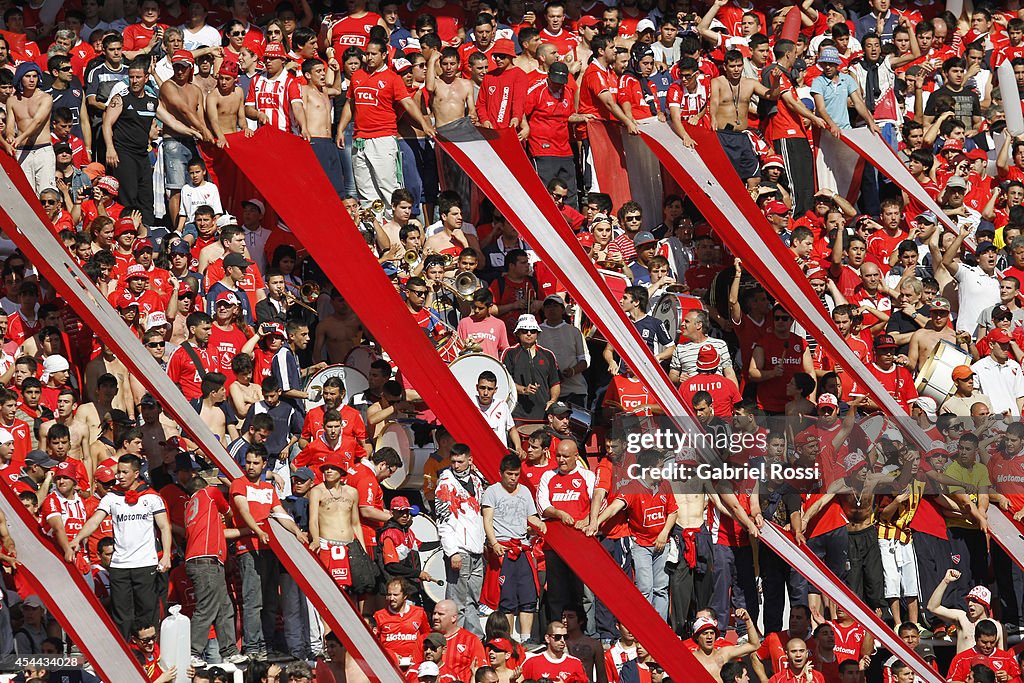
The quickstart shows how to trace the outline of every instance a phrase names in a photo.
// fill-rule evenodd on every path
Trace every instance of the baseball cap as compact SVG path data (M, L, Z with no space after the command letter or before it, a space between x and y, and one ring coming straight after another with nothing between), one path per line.
M920 396L907 402L910 405L916 405L921 408L921 410L930 416L934 416L937 412L938 407L936 402L933 398L926 396Z
M53 478L54 480L60 477L65 477L73 479L76 479L76 472L71 461L67 460L58 463L53 469Z
M4 444L11 443L15 440L13 434L6 429L0 427L0 444Z
M645 31L655 31L656 28L654 22L651 20L646 18L641 20L637 24L636 30L637 34L639 34Z
M439 667L436 663L429 661L424 661L417 666L417 678L420 679L428 677L435 677L440 675Z
M29 452L26 456L25 459L26 464L33 465L38 465L47 469L52 468L58 464L56 460L50 457L46 452L37 449Z
M993 320L1013 319L1013 312L1004 304L999 304L994 306L991 315Z
M292 474L292 478L295 479L297 478L304 481L310 481L315 479L315 474L311 468L307 467L300 467Z
M265 205L263 201L257 198L251 198L247 200L242 202L242 206L249 205L253 206L259 211L261 215L265 213Z
M170 254L174 254L191 255L191 248L189 244L184 240L179 240L172 245L170 249Z
M983 150L979 148L975 148L964 153L966 157L971 160L988 160L988 154Z
M116 480L116 476L112 468L105 466L98 466L94 472L94 479L101 483L108 483Z
M272 42L267 44L264 49L262 57L264 61L271 59L279 59L286 60L288 57L281 43Z
M834 394L828 393L822 393L818 398L816 403L817 407L829 407L838 408L838 399Z
M540 328L535 316L531 314L523 314L519 316L514 332L517 332L525 330L530 330L539 331Z
M648 244L653 244L657 242L657 238L650 232L646 231L640 231L634 238L634 246L637 247Z
M106 191L110 194L117 195L119 191L119 181L114 177L107 175L103 175L95 183L96 187Z
M712 371L717 369L720 364L720 355L712 344L708 343L703 345L699 348L696 363L696 367L698 371Z
M32 594L27 597L22 601L22 605L26 607L41 608L45 608L44 604L40 597L36 594Z
M433 649L439 649L446 646L447 642L444 636L438 632L431 632L424 638L423 643L425 645L429 645L433 647Z
M229 213L225 213L220 216L216 219L216 227L221 228L231 225L238 225L237 218L233 215Z
M179 49L174 51L170 61L171 61L172 65L179 64L185 64L191 67L195 67L195 59L191 52L183 49Z
M234 306L241 304L238 298L233 292L225 291L217 295L215 302L215 304L225 303Z
M398 496L391 500L389 507L390 511L411 511L413 507L407 497L403 496Z
M117 310L125 310L139 306L139 303L126 289L117 300L116 307Z
M162 326L167 325L168 323L165 312L160 311L152 311L147 318L145 327L146 331Z
M931 307L932 311L938 310L943 311L950 311L951 307L950 303L947 298L941 297L935 297L932 302Z
M545 410L547 415L563 415L572 412L572 409L565 402L557 401Z
M491 52L495 55L501 54L513 56L513 58L516 54L514 43L509 39L503 38L495 41Z
M344 459L339 453L333 452L325 456L318 469L323 470L323 469L332 467L343 472L347 470Z
M993 243L989 241L981 242L977 245L975 255L976 257L988 252L989 251L998 251L998 249Z
M807 280L816 280L814 279L827 280L827 274L825 270L819 266L811 267L806 273Z
M805 430L796 435L794 441L796 446L802 446L810 443L820 441L819 437L813 430Z
M946 190L954 189L958 189L967 190L967 185L966 180L960 176L954 175L949 178L946 183Z
M837 48L828 46L821 49L818 55L817 62L820 64L829 64L838 65L843 63Z
M412 70L412 63L407 59L403 57L398 57L393 62L393 67L396 72L401 75L408 72Z
M223 262L224 268L233 267L239 267L245 269L249 267L252 263L240 254L232 253L224 257Z
M562 296L557 294L552 294L547 296L544 300L544 305L552 304L556 304L560 305L564 307L566 305L564 300Z
M270 336L279 336L283 338L287 338L284 327L279 323L274 322L265 324L259 329L266 330L266 332L261 332L261 336L267 337Z
M72 153L71 146L67 143L61 142L54 145L54 154L68 153Z
M704 630L713 629L716 633L720 633L716 621L708 617L701 617L696 619L693 625L693 636L695 637Z
M140 405L145 406L153 406L158 405L158 401L156 399L152 394L147 393L140 399Z
M577 25L580 27L597 27L603 22L598 17L591 15L584 15L578 20Z
M790 211L790 209L784 202L773 200L766 203L764 207L764 213L767 215L787 215Z
M187 283L183 282L179 284L178 291L178 295L179 299L181 298L196 297L197 294Z
M569 75L569 71L567 65L562 62L555 62L548 68L548 79L553 83L564 85L568 83Z
M498 637L500 638L494 638L490 640L485 644L485 648L492 650L509 653L513 652L512 645L508 639Z
M925 222L931 224L937 224L937 219L935 215L932 211L925 211L918 214L915 219L918 223Z
M176 469L181 470L192 471L198 469L190 453L182 451L177 453L175 457Z
M99 177L104 176L105 172L105 168L104 165L98 162L92 162L83 167L83 171L90 181L90 182L95 180Z
M848 474L851 474L868 465L867 459L861 451L850 451L843 460L843 467Z
M133 243L132 248L133 253L137 253L146 249L153 250L155 249L153 242L148 238L140 238Z
M985 336L990 343L1011 343L1011 338L1008 332L1000 328L995 328Z
M770 167L777 167L784 170L784 160L782 156L777 154L768 154L763 158L762 169L766 169Z
M968 600L973 600L982 604L987 609L989 609L991 605L992 592L988 587L979 585L972 588L968 593L965 599Z
M43 372L50 375L56 372L61 372L70 370L70 366L68 360L59 354L55 354L46 357L43 363Z
M887 334L885 335L881 335L874 340L874 349L889 348L897 348L898 345L892 336Z
M941 151L952 150L963 150L963 144L961 141L950 138L945 140Z
M131 264L126 271L126 279L129 280L137 278L143 279L147 279L148 277L145 267L139 264Z
M114 235L117 237L130 232L138 232L138 228L130 217L126 216L122 216L116 221Z

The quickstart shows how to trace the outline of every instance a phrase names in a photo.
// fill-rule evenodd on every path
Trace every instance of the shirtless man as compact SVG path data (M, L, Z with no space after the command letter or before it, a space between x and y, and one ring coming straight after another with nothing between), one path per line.
M111 374L115 377L117 384L117 391L109 408L121 409L131 417L135 417L135 407L130 388L130 374L127 368L106 345L103 345L101 355L88 363L86 367L84 382L87 397L94 401L98 400L96 395L90 396L90 387L98 386L99 376L105 374Z
M966 597L966 610L946 607L941 604L947 587L959 580L961 574L957 570L949 569L928 600L927 609L934 615L957 626L957 653L970 649L976 645L975 626L980 620L988 618L995 622L999 631L998 648L1005 648L1005 636L1002 623L991 617L991 591L983 586L975 586ZM988 597L988 605L983 601Z
M331 98L341 94L341 90L327 85L327 67L318 59L307 59L302 64L302 72L309 84L299 86L300 98L291 102L292 118L302 138L310 143L314 153L339 196L344 195L344 185L340 151L337 144L331 136L332 110Z
M715 648L715 643L719 635L718 627L715 621L706 617L696 619L693 628L693 638L699 648L693 652L695 657L714 678L721 683L720 670L728 662L737 660L757 651L760 645L760 638L757 628L748 612L743 608L735 610L735 616L745 622L749 639L747 643L737 645Z
M229 147L226 135L244 130L246 137L252 137L253 131L247 127L244 109L245 95L237 84L238 72L237 62L223 62L217 75L217 87L206 96L205 110L208 127L219 148Z
M725 55L725 64L722 75L712 80L709 108L713 127L717 132L719 140L741 178L748 183L748 187L753 187L760 183L759 165L746 132L748 125L748 116L752 94L767 99L778 98L777 90L771 91L755 79L742 77L744 62L743 54L736 50L730 50Z
M172 56L173 75L161 85L159 92L160 103L174 118L200 133L203 141L212 142L213 138L206 126L204 107L204 95L200 88L192 82L195 69L195 61L191 53L185 50L176 50ZM177 216L180 206L180 187L170 187L170 196L168 207L171 216ZM186 149L194 149L194 142L192 138L178 135L165 134L164 139ZM184 173L180 179L184 183ZM165 160L165 167L169 167Z
M51 139L50 117L53 105L53 97L39 89L40 69L34 62L26 62L16 70L15 95L7 100L7 110L11 116L7 129L7 141L15 148L18 161L37 195L45 189L53 187L56 172L55 159Z
M355 539L365 548L364 534L355 532L360 528L357 490L343 481L345 470L343 456L338 453L329 453L319 467L324 481L309 492L309 513L310 549L317 553L321 562L328 570L339 587L346 588L352 586L352 580L346 546Z
M513 66L520 68L523 72L528 74L539 69L540 65L537 53L539 48L543 42L538 33L531 28L527 28L520 31L519 41L523 51L513 60Z
M143 424L141 428L143 445L142 449L151 469L163 466L170 462L174 462L174 457L178 449L169 447L167 441L178 434L171 429L161 420L162 412L161 406L152 395L147 394L142 397L140 402Z
M913 332L910 338L908 354L909 364L915 375L921 370L930 357L937 344L942 340L957 345L964 341L969 342L970 336L965 332L958 334L950 324L950 304L948 300L942 297L937 297L932 301L928 322L924 327Z
M40 428L40 441L45 441L46 435L54 424L62 424L68 427L71 434L69 452L69 456L76 459L86 461L86 454L90 452L89 430L85 425L74 420L75 412L78 406L76 393L70 387L62 390L58 396L54 420L43 423Z
M446 48L438 52L433 53L428 61L425 87L430 96L430 111L433 115L435 128L468 115L474 124L478 123L474 104L472 82L462 77L458 54L456 48ZM440 61L440 76L436 67Z
M75 421L87 429L89 442L92 443L98 440L103 429L103 418L108 415L114 407L114 401L119 392L119 381L115 375L105 372L96 379L94 384L89 383L90 379L87 366L86 381L86 386L96 386L92 401L82 405L75 413Z
M603 660L604 650L600 641L585 635L582 631L582 623L585 623L585 612L578 607L567 607L563 610L562 621L567 630L566 641L568 653L582 661L584 671L588 674L595 683L606 683L607 675Z
M225 413L219 406L227 400L227 391L225 387L226 377L220 373L208 373L201 383L203 397L201 401L200 418L225 446L239 437L236 424L227 424Z
M363 325L339 292L333 291L331 301L334 311L331 315L323 319L317 326L314 342L313 357L315 361L322 360L325 351L327 360L330 364L343 363L351 350L362 342L363 334Z

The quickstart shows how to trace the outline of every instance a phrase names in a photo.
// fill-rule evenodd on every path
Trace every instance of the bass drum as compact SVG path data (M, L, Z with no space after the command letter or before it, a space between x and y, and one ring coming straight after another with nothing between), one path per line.
M420 557L422 569L428 573L432 578L444 580L446 575L443 550L438 548L428 553L420 552ZM423 581L423 592L435 603L442 601L446 598L446 587L432 582Z
M650 315L661 322L665 328L672 343L678 343L680 336L683 317L691 310L705 310L699 298L675 292L666 292L660 296L650 311Z
M371 364L381 357L375 348L370 346L362 345L353 348L345 358L344 363L345 366L356 370L365 376L369 375Z
M952 378L952 370L959 365L971 365L971 357L965 353L958 346L943 340L938 343L918 375L917 388L919 395L930 397L936 401L937 406L941 407L942 403L955 392L956 388Z
M421 512L421 513L413 517L411 528L413 532L420 544L419 551L422 554L427 554L439 548L440 544L439 533L436 524L433 519Z
M365 375L356 369L342 365L331 365L309 378L305 386L308 397L305 402L307 412L312 409L323 405L322 392L323 384L328 378L336 377L341 379L345 387L345 398L347 404L351 404L352 398L358 394L365 392L370 387Z
M411 432L404 424L394 422L387 425L375 442L375 451L385 447L391 447L398 453L402 460L402 466L389 477L381 482L382 487L392 490L402 489L412 469L412 450L413 436Z
M518 394L513 380L503 364L494 358L483 353L469 353L461 356L449 365L450 370L469 397L475 401L476 395L476 384L480 374L488 370L494 373L497 379L497 389L494 400L503 400L513 409L518 401Z

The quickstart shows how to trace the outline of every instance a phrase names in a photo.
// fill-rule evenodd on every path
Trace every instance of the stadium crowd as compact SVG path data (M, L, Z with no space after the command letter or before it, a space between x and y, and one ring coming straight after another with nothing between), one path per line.
M187 678L197 682L234 680L338 683L363 676L268 544L271 516L307 545L364 616L384 650L409 682L665 682L665 670L542 537L549 525L566 524L596 538L715 680L826 683L923 681L851 616L758 539L766 522L784 527L948 682L1020 682L1019 646L1024 630L1024 560L1002 549L990 530L992 513L1024 520L1024 298L1024 136L1007 131L1024 93L1024 11L1017 2L939 5L935 0L782 3L552 0L548 2L177 0L3 2L0 42L0 145L19 162L61 242L245 473L227 481L139 380L5 234L0 236L0 473L61 556L83 576L152 681L182 680L161 665L159 631L172 604L192 619ZM412 316L446 361L473 368L464 386L508 452L490 482L420 396L291 231L260 196L230 197L211 167L217 153L266 125L304 139ZM665 411L578 307L533 248L433 140L437 129L467 118L478 127L515 130L554 202L704 431L754 437L755 447L716 454L734 465L818 465L818 480L624 477L629 458L647 472L700 454L625 450L631 432ZM687 197L666 180L659 213L603 192L589 134L600 125L634 135L656 117L692 147L692 126L713 131L764 217L807 278L844 340L910 418L885 425L862 383L761 286ZM77 652L17 561L18 536L0 525L5 587L0 614L0 656ZM940 217L868 162L850 176L818 155L821 139L861 126L880 136L945 215ZM18 681L71 680L43 667L20 672ZM996 71L1008 62L1018 91L1002 92Z

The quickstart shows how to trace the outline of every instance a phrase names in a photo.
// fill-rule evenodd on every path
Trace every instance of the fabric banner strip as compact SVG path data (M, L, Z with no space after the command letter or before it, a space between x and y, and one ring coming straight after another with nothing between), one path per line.
M944 679L910 648L871 610L860 601L828 568L824 563L804 546L798 546L787 533L772 522L762 526L760 539L780 557L785 558L803 576L823 594L842 606L852 618L869 632L886 648L914 670L918 677L928 683L943 683Z
M990 505L987 511L987 515L990 527L990 532L992 536L1014 562L1024 570L1024 525L1007 516L1000 508L994 505Z
M145 683L148 679L107 613L74 565L67 563L55 553L51 544L40 537L38 520L33 519L12 488L6 485L0 485L0 509L6 517L8 528L14 538L19 562L18 573L23 574L61 626L78 646L103 680L131 683Z
M626 201L634 201L640 204L644 217L661 216L662 202L664 190L659 162L636 137L628 135L620 124L605 121L593 120L587 123L587 134L593 163L592 170L601 191L609 194L614 207L621 207Z
M225 475L232 479L242 476L242 471L169 378L62 246L45 226L43 213L17 163L5 155L0 155L3 173L0 179L0 225L46 279L50 282L108 347L117 350L118 357L160 402L167 411ZM393 683L402 681L395 668L371 635L349 599L330 581L326 571L307 550L296 558L278 557L287 565L302 565L303 571L292 574L307 595L315 593L325 606L320 614L341 637L368 676ZM323 576L323 581L314 584L311 579Z
M308 144L297 137L264 127L248 140L238 133L229 137L228 155L294 232L365 325L386 348L403 373L453 435L470 446L479 469L493 482L498 479L498 463L507 451L411 317L408 308L374 258L322 172ZM692 656L680 655L681 642L597 542L573 529L557 528L552 524L546 537L552 548L573 565L578 575L651 652L675 680L707 682L714 680ZM282 167L302 171L281 176ZM336 257L340 253L347 255L344 261Z
M610 293L604 281L553 203L513 132L477 129L466 118L441 127L438 132L437 142L459 165L492 201L505 218L517 228L606 338L613 341L618 351L632 371L648 388L668 416L692 415L692 409L684 404L651 351Z

